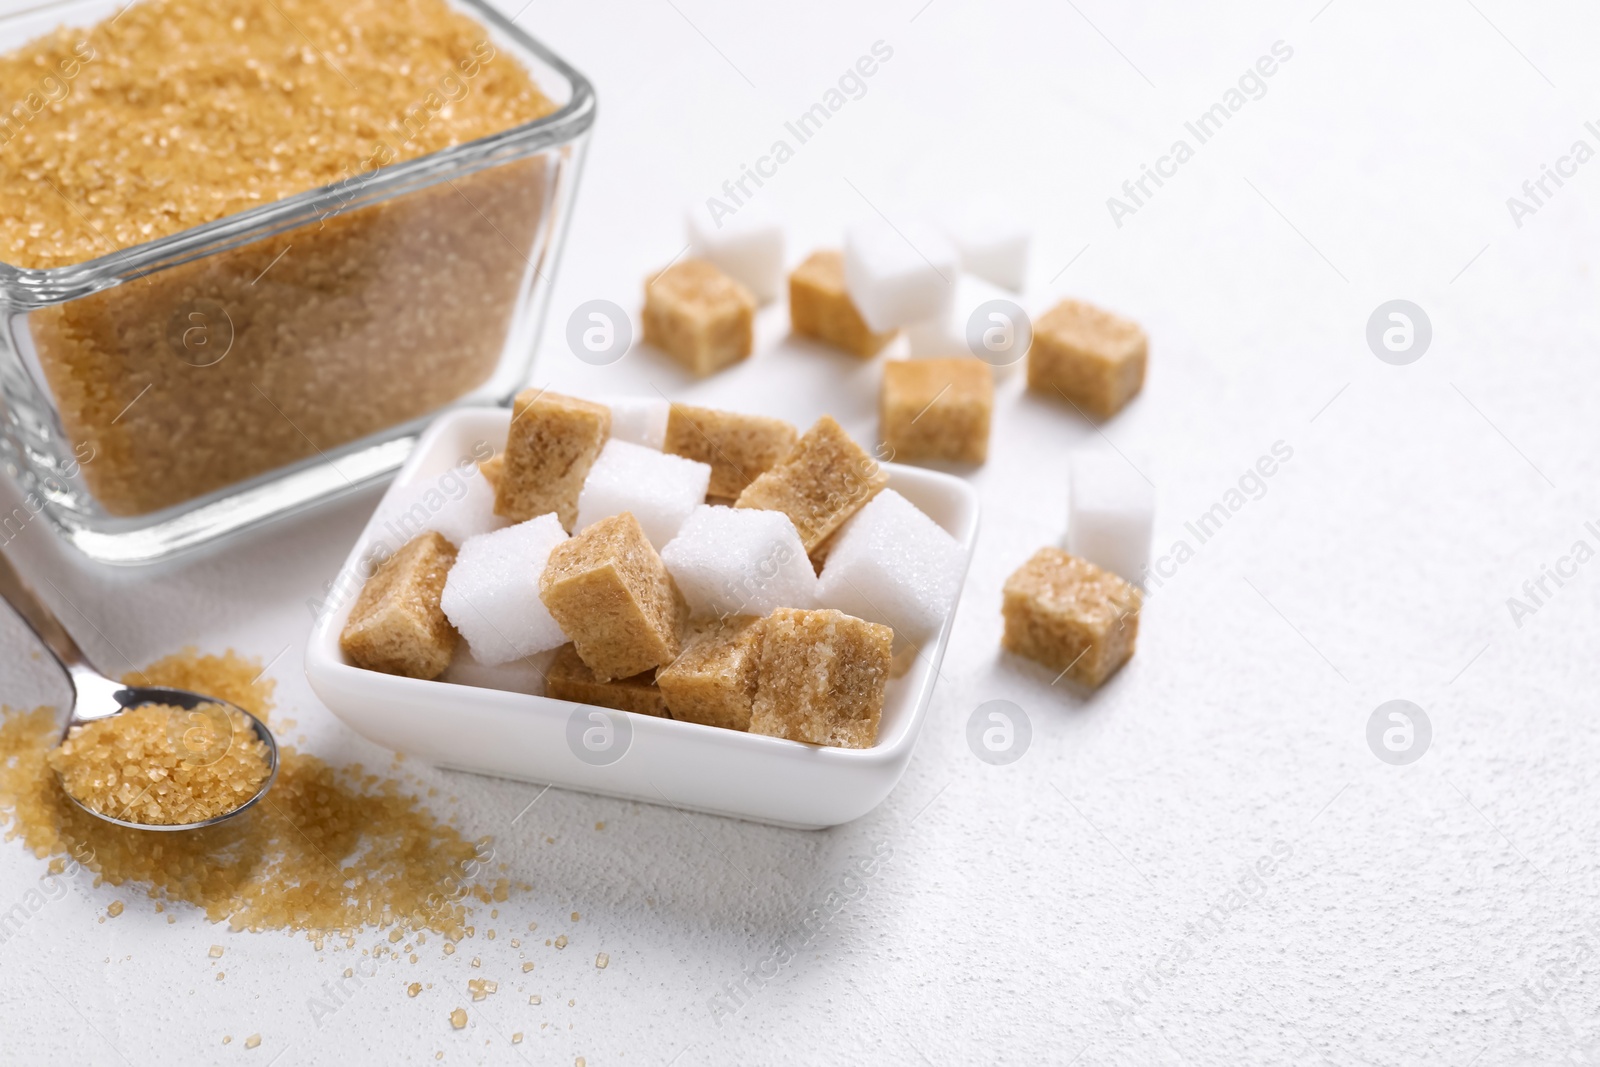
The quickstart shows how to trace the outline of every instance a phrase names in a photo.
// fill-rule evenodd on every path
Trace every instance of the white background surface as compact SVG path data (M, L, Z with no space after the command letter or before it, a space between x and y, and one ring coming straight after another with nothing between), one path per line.
M980 192L998 194L1038 224L1029 309L1078 294L1138 317L1154 339L1148 388L1101 431L1125 451L1143 453L1158 491L1157 546L1169 545L1279 439L1294 458L1149 601L1136 660L1089 699L998 653L1000 582L1064 523L1064 452L1100 436L1070 411L1003 384L989 463L971 478L984 497L984 529L922 745L898 791L871 817L827 833L792 832L552 790L512 827L538 788L431 771L464 829L489 835L534 891L502 906L501 939L373 978L319 1027L307 1001L354 960L283 935L230 935L186 910L172 927L130 891L76 885L0 949L0 1058L18 1062L432 1062L650 1064L853 1062L1548 1064L1599 1060L1595 733L1598 564L1590 564L1517 627L1505 603L1598 519L1593 209L1596 162L1516 228L1504 202L1600 118L1592 9L1483 0L1206 5L825 3L774 7L692 0L583 5L534 0L520 20L595 78L602 110L535 378L577 391L650 391L810 420L827 410L870 441L878 368L784 340L782 309L763 317L758 356L700 385L647 351L600 370L572 359L561 338L570 309L595 296L636 307L642 277L682 248L681 204L711 195L881 38L895 56L764 191L789 222L794 260L857 219ZM371 494L166 568L112 573L76 564L36 528L13 548L90 612L103 638L67 611L89 649L113 670L192 644L273 658L281 707L303 724L309 748L335 760L383 758L319 708L299 673L310 598L333 572L373 503ZM1295 50L1267 87L1120 229L1104 203L1280 39ZM737 1016L717 1022L708 1002L840 887L850 864L886 844L893 855ZM1433 347L1411 367L1380 364L1362 338L1371 310L1397 296L1418 302L1433 320ZM1364 740L1372 709L1396 696L1419 702L1434 723L1432 748L1406 768L1380 763ZM1028 713L1034 741L1019 763L993 768L968 751L967 717L990 699L1011 699ZM1188 959L1145 976L1277 841L1293 851ZM62 695L14 623L2 622L4 702L27 705ZM13 842L0 850L0 906L36 887L44 867ZM506 935L533 920L572 939L564 953L538 946L527 978ZM470 1005L466 979L498 978L500 994ZM227 980L215 982L205 948L225 943ZM115 896L130 902L119 919L95 922ZM445 1017L464 1003L473 1022L455 1033Z

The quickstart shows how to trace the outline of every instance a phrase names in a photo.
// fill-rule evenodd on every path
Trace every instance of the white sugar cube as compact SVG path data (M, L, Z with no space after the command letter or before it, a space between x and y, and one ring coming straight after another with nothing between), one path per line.
M611 418L609 439L624 441L660 451L664 446L671 405L666 399L659 397L616 397L602 401L610 408Z
M450 467L446 472L391 491L377 509L376 520L380 534L397 548L424 531L436 531L458 547L471 537L504 528L509 521L494 514L494 490L471 460Z
M714 218L706 206L698 205L688 210L688 231L692 255L709 261L750 290L758 302L765 304L776 298L784 284L784 238L781 225L763 200L745 202L726 215L720 208Z
M956 539L897 492L885 488L842 527L829 550L819 583L818 603L893 628L898 638L918 643L934 635L956 602L965 569L962 549Z
M467 539L460 547L441 596L441 608L453 626L465 637L475 661L486 666L500 665L560 646L568 640L539 597L539 580L552 550L567 538L556 514L548 514L501 530Z
M1130 460L1110 450L1093 449L1074 452L1069 457L1068 529L1064 547L1070 553L1132 582L1141 583L1148 563L1153 527L1154 489Z
M909 355L913 358L941 358L970 355L964 332L964 318L957 313L956 308L953 304L949 312L910 325L904 330L909 346Z
M983 279L963 273L957 283L951 306L945 314L910 325L905 329L911 358L943 358L962 355L976 355L1000 369L1019 364L1031 339L1031 332L1027 329L1017 330L1016 325L1027 314L1011 298L1011 294ZM994 332L997 323L988 313L978 315L985 305L996 300L1005 300L1009 307L987 309L1000 311L1012 321L1012 330ZM979 316L977 338L980 346L975 352L970 334L975 314Z
M998 203L969 203L940 213L939 224L959 254L963 270L1018 294L1025 288L1032 233L1027 226Z
M845 286L850 297L871 331L886 332L949 313L960 268L958 254L942 232L924 220L910 219L898 228L879 218L851 227L846 233L844 253Z
M615 439L608 441L590 469L580 494L575 530L581 531L596 521L625 512L632 513L648 539L658 550L673 538L696 507L703 504L709 485L711 467L707 464Z
M448 668L440 677L441 681L478 688L493 689L542 696L545 691L545 677L557 652L553 649L497 665L483 664L474 657L468 647L461 645L458 649Z
M815 605L817 579L810 561L790 518L778 511L701 505L685 522L677 537L661 550L661 557L694 614L746 614L763 616L780 607L807 609Z

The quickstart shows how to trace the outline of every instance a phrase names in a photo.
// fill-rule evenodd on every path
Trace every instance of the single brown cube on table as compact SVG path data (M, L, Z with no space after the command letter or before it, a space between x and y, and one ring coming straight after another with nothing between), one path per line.
M630 511L595 522L554 549L540 578L540 597L563 632L572 639L578 656L600 682L624 679L672 662L680 650L679 632L685 608L674 582Z
M993 403L993 374L990 365L972 357L891 360L885 364L879 401L880 434L897 461L931 459L980 464L986 461Z
M822 341L862 359L872 358L894 339L898 331L875 333L867 326L845 288L842 252L824 249L814 253L792 272L789 279L791 325L794 333Z
M1062 397L1094 418L1107 418L1121 410L1142 388L1147 365L1148 341L1144 330L1134 322L1084 302L1065 299L1032 323L1032 342L1027 355L1028 387L1058 398Z
M708 497L736 498L751 482L785 457L794 445L798 432L792 424L780 419L674 403L670 408L663 451L711 465Z
M1089 687L1099 687L1134 654L1142 599L1138 589L1118 576L1054 547L1045 547L1008 578L1003 588L1004 648L1065 674L1069 679Z
M440 598L448 573L456 557L456 548L440 533L430 531L417 536L379 566L360 591L339 639L342 652L357 667L422 679L435 679L449 664L459 638L440 606Z
M601 682L582 661L573 645L567 644L559 649L546 674L546 697L657 717L671 717L661 691L655 684L653 669L630 677Z
M666 351L673 359L697 376L705 376L746 358L753 352L753 328L756 300L748 290L712 264L700 259L686 259L661 271L647 281L642 316L642 339Z
M578 498L589 470L610 433L610 410L607 406L530 387L516 396L505 448L500 457L492 457L479 467L496 485L495 513L519 523L553 511L570 533L576 518Z
M762 620L757 616L738 615L693 621L678 658L657 673L656 681L673 718L735 730L749 729L761 650Z
M760 659L749 731L808 743L850 748L871 748L876 742L891 668L893 632L889 627L865 621L832 609L809 610L779 609L763 620Z
M736 507L778 510L790 517L808 553L824 542L828 536L870 500L888 481L888 473L844 431L832 416L823 416L795 445L784 460L754 480L738 497Z

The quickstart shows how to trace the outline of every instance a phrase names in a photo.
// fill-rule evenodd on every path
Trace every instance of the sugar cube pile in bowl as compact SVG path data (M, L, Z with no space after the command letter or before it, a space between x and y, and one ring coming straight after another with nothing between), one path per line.
M531 389L516 397L504 445L452 470L456 492L420 482L390 494L372 521L400 545L366 578L338 638L346 662L373 672L538 693L551 698L824 746L869 750L877 743L887 686L953 611L967 558L958 540L887 484L887 472L829 416L802 432L783 420L653 400L592 401Z

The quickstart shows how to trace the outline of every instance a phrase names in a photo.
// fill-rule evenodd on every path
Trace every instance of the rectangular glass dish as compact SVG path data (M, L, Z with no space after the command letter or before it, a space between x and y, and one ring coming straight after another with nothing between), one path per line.
M379 505L324 597L305 651L305 671L313 691L340 720L370 741L440 766L797 828L817 829L859 819L883 801L902 778L926 718L958 604L953 602L936 635L921 645L904 674L888 682L876 745L865 749L819 746L770 736L580 704L538 695L381 673L357 667L344 656L339 638L372 560L396 550L388 498ZM434 485L505 437L512 413L504 408L453 410L430 426L388 491L400 500L420 486ZM960 543L963 580L975 547L979 516L977 492L955 475L884 462L889 487L905 497Z
M37 514L89 557L119 563L145 562L374 482L401 466L427 420L452 405L503 404L526 381L596 109L594 92L584 77L481 0L450 0L484 29L487 56L520 63L557 110L541 118L413 159L398 162L77 264L38 270L0 263L0 381L6 462L25 493L25 505L0 520L7 539ZM121 9L116 0L68 0L0 19L0 50L8 51L63 26L87 27Z

